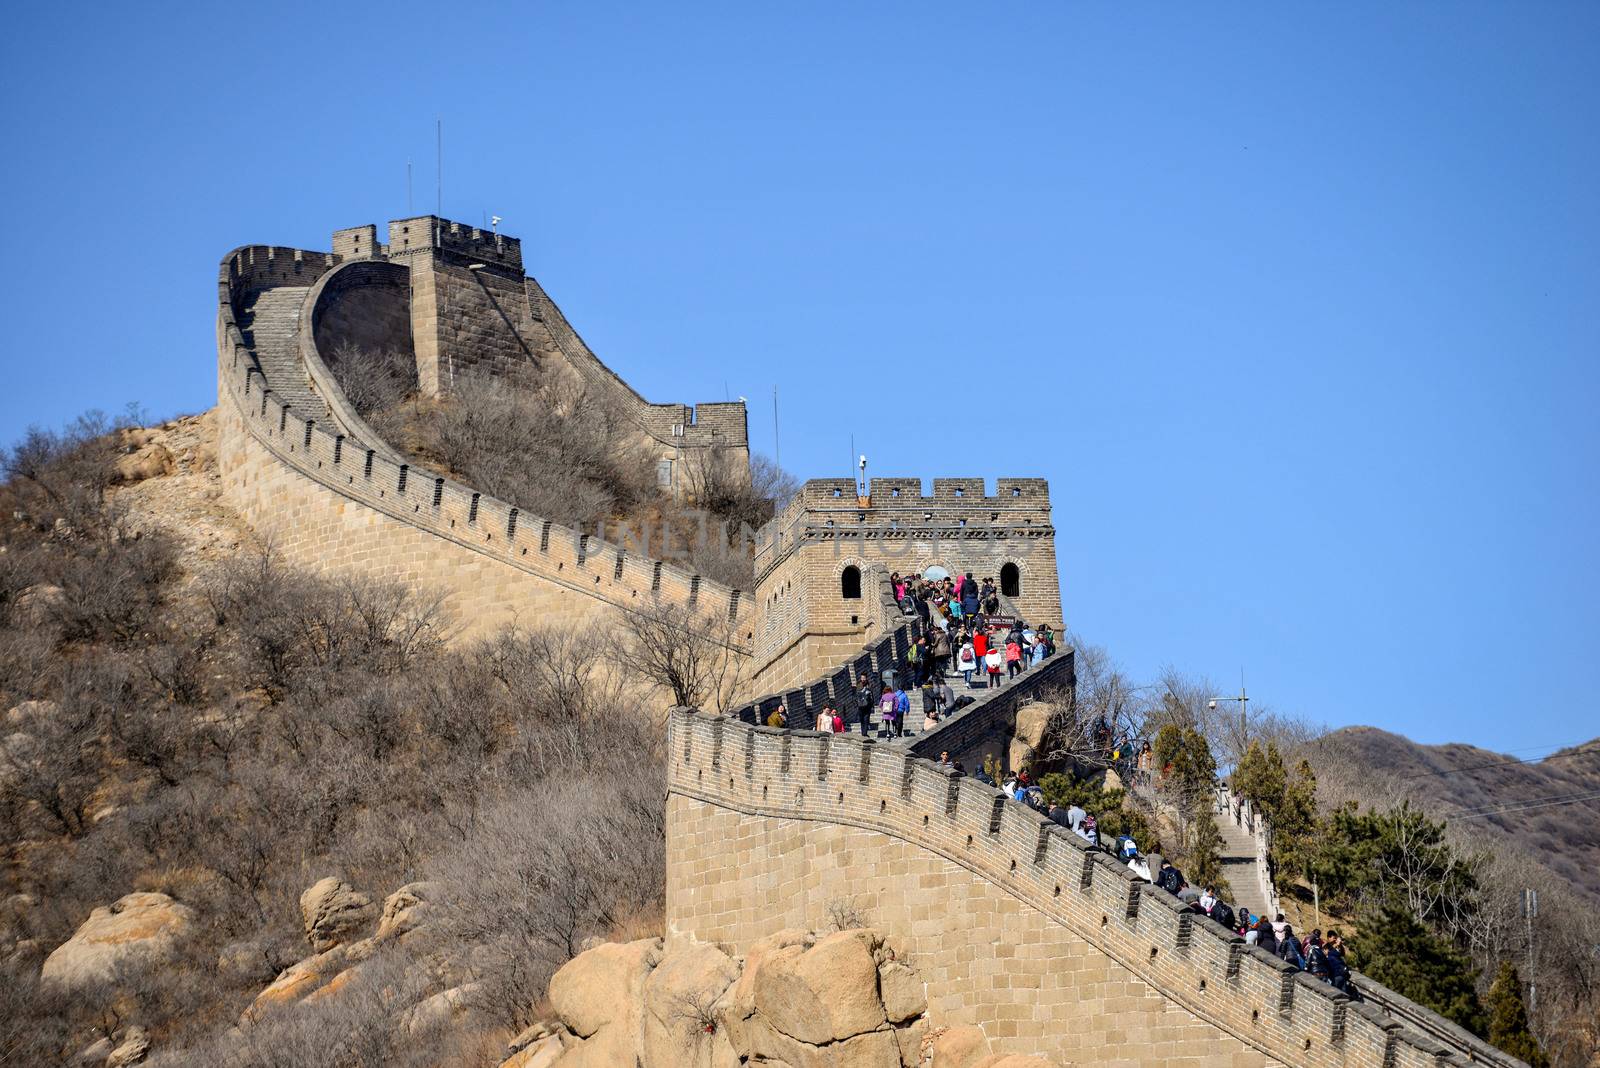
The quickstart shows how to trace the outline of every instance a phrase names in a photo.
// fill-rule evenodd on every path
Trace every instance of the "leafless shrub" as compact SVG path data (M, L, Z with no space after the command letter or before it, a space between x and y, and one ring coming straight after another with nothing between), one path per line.
M136 538L93 543L60 558L53 577L63 596L50 607L61 627L63 637L69 640L99 640L131 642L147 630L159 604L163 587L176 570L177 550L170 536L155 531Z
M868 927L869 923L864 910L855 898L835 897L828 900L825 907L830 930L837 931L860 929Z
M413 405L401 434L425 461L437 464L485 493L516 504L522 510L566 525L585 526L628 509L654 494L650 460L637 444L637 433L611 413L609 406L595 402L582 385L554 376L531 386L466 378L459 380L450 395L426 405Z
M336 346L331 354L330 367L343 393L360 415L365 415L394 408L414 394L419 385L414 354L388 349L369 349L346 342Z
M719 1024L716 1008L716 997L706 992L693 992L677 996L673 1008L673 1016L682 1028L686 1045L694 1046L715 1034Z
M634 671L667 691L677 706L706 708L725 713L733 704L742 680L745 659L735 648L736 631L726 617L709 612L697 612L675 603L653 602L637 608L621 610L615 644L620 648L624 662Z
M584 939L616 926L630 911L661 898L664 860L663 801L660 786L639 776L618 780L586 775L577 769L568 777L547 779L484 806L473 834L441 867L441 876L458 880L459 905L452 913L451 930L461 943L478 946L488 997L498 1014L520 1028L532 1022L531 1011L556 967L580 951Z

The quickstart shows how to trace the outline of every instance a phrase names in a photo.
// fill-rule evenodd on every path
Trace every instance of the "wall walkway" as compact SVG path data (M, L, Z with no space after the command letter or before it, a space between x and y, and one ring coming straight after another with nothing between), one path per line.
M849 900L870 923L909 946L929 984L930 1015L943 1023L981 1025L1002 1050L1038 1052L1074 1063L1244 1068L1268 1064L1354 1068L1437 1068L1474 1059L1293 969L1134 877L1124 865L994 789L906 751L852 736L773 730L680 708L669 721L667 933L738 945L788 927L825 927L832 900Z

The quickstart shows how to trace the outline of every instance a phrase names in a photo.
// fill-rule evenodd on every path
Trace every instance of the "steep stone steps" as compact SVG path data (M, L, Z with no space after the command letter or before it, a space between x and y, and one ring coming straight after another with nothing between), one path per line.
M1231 812L1223 810L1215 815L1221 838L1222 870L1233 892L1226 899L1236 907L1241 906L1260 916L1268 911L1268 904L1261 887L1258 872L1255 843L1252 837L1234 821Z
M341 432L333 423L328 406L313 388L298 350L301 312L309 287L281 286L262 290L242 311L240 327L246 342L252 349L273 396L292 405L291 418L315 420L319 427L331 433Z

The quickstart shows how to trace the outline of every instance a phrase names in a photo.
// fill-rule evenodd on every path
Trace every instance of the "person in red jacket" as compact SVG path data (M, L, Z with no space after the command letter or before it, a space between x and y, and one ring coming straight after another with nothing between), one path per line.
M1023 669L1021 645L1014 635L1006 644L1005 650L1008 678L1012 678L1021 673Z

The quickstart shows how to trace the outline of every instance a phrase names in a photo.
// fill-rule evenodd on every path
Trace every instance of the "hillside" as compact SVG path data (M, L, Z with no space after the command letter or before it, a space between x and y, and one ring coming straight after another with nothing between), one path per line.
M1459 829L1474 828L1486 847L1498 838L1531 856L1580 892L1600 900L1594 872L1600 869L1600 738L1530 761L1465 744L1425 745L1374 727L1349 727L1330 733L1307 747L1327 800L1337 803L1350 798L1381 805L1407 800L1437 816L1449 818ZM1573 803L1545 804L1571 798Z

